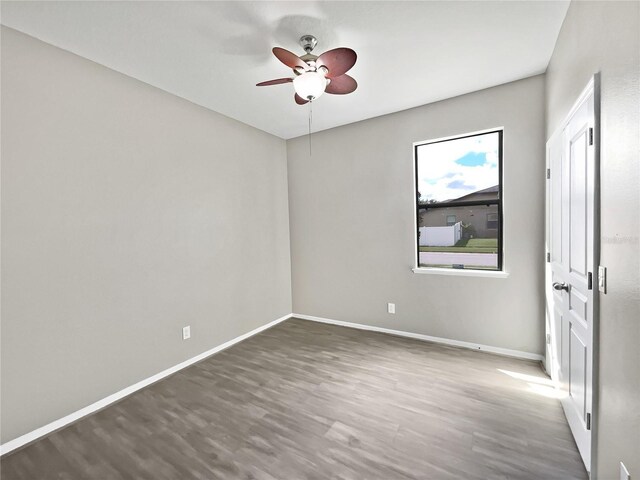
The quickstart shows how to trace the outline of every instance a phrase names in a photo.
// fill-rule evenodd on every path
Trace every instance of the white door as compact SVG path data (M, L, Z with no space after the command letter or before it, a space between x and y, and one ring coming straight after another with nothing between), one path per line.
M589 85L562 128L549 141L547 145L549 171L548 200L548 217L549 235L548 240L549 262L547 270L548 352L550 373L561 389L561 399L565 414L586 467L590 471L591 459L591 427L592 423L594 290L597 286L594 269L595 257L595 178L596 174L594 97L593 84Z

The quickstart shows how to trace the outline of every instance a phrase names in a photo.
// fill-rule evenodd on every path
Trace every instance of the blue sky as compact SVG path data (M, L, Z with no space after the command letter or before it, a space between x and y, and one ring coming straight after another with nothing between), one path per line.
M486 154L485 152L470 152L455 161L457 164L470 167L481 166L487 163Z
M418 146L418 188L423 197L440 201L452 199L493 186L498 184L498 147L499 137L497 133L488 134L442 142Z

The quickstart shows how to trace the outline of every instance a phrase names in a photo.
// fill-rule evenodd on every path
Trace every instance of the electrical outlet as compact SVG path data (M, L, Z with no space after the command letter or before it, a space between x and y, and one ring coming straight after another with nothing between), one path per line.
M393 303L388 303L388 313L393 314L395 314L395 304Z
M182 336L183 340L186 340L190 338L191 336L190 326L184 326L182 330Z
M606 267L600 266L598 268L598 287L599 291L606 294L606 287L607 283L606 278Z
M620 464L620 480L631 480L631 476L628 471L624 464L621 461Z

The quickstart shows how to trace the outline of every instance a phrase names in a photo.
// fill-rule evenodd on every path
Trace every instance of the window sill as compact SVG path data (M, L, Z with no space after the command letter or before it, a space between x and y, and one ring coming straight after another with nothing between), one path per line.
M436 268L428 268L423 267L419 268L412 268L413 272L417 274L444 275L475 277L496 278L507 278L510 274L505 271L492 271L456 269Z

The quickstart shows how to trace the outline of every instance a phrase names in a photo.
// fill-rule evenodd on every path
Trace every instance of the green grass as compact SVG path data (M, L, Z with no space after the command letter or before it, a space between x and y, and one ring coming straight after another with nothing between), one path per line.
M456 243L456 247L471 247L492 248L497 249L498 243L498 238L472 238L470 239L462 239Z
M473 238L458 241L455 246L447 247L434 247L420 246L420 252L438 252L461 253L497 253L498 245L497 239L493 238Z

